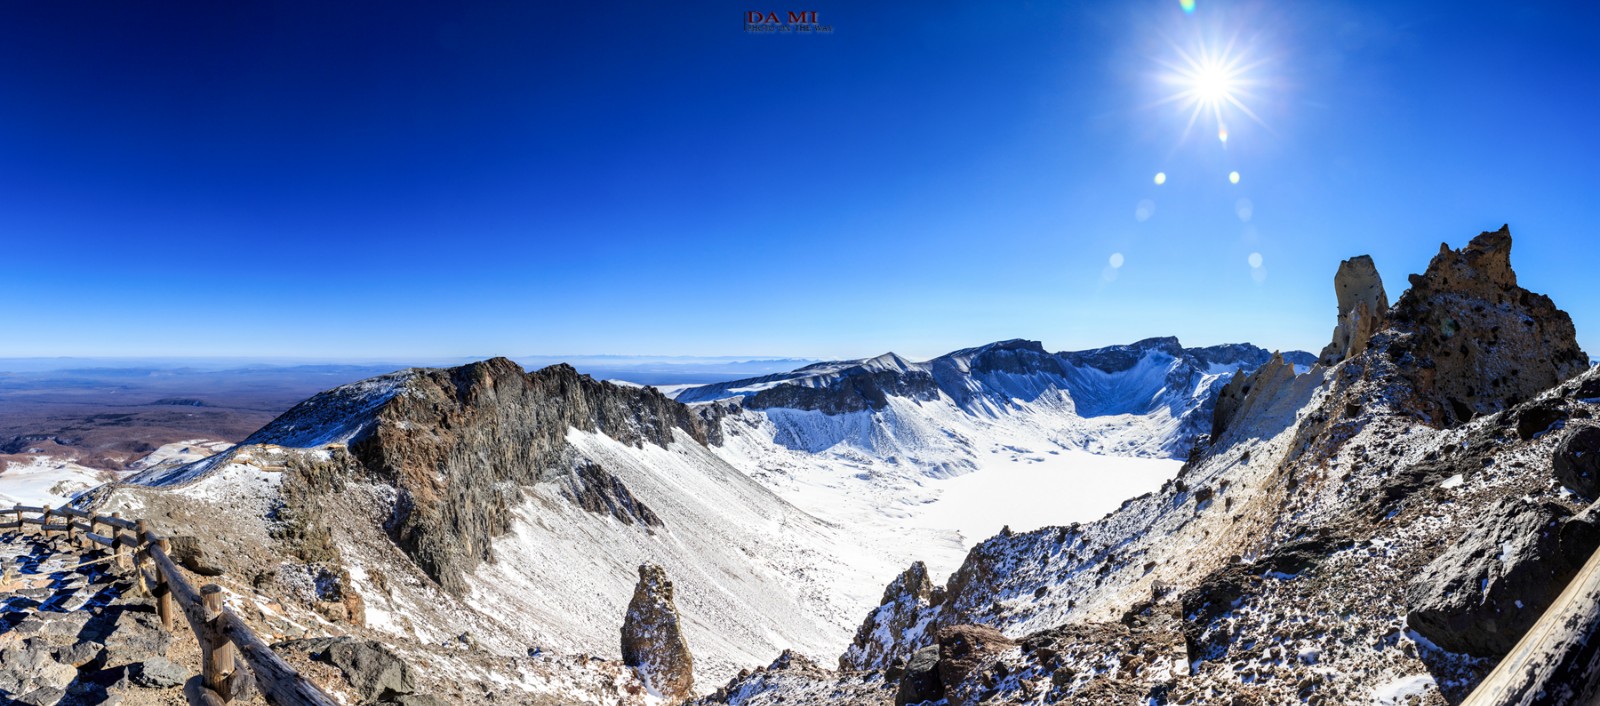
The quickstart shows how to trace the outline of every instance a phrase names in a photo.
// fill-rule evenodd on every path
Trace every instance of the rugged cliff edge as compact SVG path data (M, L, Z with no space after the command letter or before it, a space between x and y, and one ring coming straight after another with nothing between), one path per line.
M448 591L459 594L465 589L462 577L492 555L492 539L508 531L512 509L523 501L523 488L573 472L571 488L592 509L617 505L604 499L616 495L630 508L628 489L599 467L587 466L574 473L572 456L565 440L569 428L602 433L625 444L668 446L676 428L702 444L715 439L717 425L708 424L692 410L661 395L655 388L624 387L594 380L563 364L528 373L509 359L497 358L450 369L416 369L393 378L393 390L374 406L350 401L369 385L332 389L301 403L247 439L245 445L303 446L323 438L330 418L349 434L345 441L356 464L346 471L392 485L398 494L388 526L399 546ZM338 488L339 477L311 478L310 484ZM339 473L339 466L324 466L310 473Z
M854 703L910 703L934 693L951 703L1400 703L1409 695L1428 703L1456 703L1466 695L1553 599L1597 545L1592 475L1573 471L1571 447L1587 445L1599 408L1600 372L1586 371L1567 316L1544 297L1520 288L1510 270L1508 231L1483 233L1459 251L1446 247L1391 310L1367 260L1346 261L1336 279L1340 320L1321 364L1302 374L1278 359L1231 381L1219 397L1210 442L1200 445L1177 479L1096 522L995 536L975 547L941 591L902 578L867 619L837 671L766 673L746 684L735 681L706 703L777 704L787 695L824 693L823 684L852 685ZM996 629L1012 643L960 654L951 650L975 625Z

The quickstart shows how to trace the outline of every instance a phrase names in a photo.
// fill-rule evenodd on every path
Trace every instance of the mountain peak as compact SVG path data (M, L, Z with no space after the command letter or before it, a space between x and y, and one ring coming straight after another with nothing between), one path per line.
M1444 245L1423 274L1410 276L1411 286L1391 310L1395 330L1404 337L1391 347L1391 356L1408 361L1404 369L1429 406L1428 415L1447 427L1507 408L1584 371L1588 358L1578 346L1572 319L1546 296L1520 287L1510 261L1512 239L1507 226L1480 234L1458 251Z

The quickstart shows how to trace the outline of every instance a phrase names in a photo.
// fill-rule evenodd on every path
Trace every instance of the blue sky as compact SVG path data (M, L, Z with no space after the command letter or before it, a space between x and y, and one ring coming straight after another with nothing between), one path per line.
M1332 276L1341 257L1372 253L1393 298L1438 249L1509 222L1520 279L1573 314L1585 350L1600 354L1600 287L1593 286L1592 246L1600 215L1596 174L1600 7L1592 3L1248 3L1127 2L734 4L439 2L253 3L10 2L0 6L0 325L0 355L226 355L401 359L549 353L851 357L893 350L918 358L1002 338L1034 337L1053 349L1077 349L1172 334L1193 345L1246 340L1270 347L1318 349L1333 327ZM1222 52L1250 65L1231 85L1259 122L1229 104L1225 145L1208 115L1189 128L1164 64L1182 63L1177 50ZM827 35L746 34L741 22L747 10L816 10Z

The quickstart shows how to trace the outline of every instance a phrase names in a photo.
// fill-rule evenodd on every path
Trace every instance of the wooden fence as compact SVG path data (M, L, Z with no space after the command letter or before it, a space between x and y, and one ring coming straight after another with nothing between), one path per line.
M73 508L30 507L17 505L8 510L0 509L0 519L10 515L10 521L0 522L0 529L23 529L25 525L36 525L45 538L62 537L79 548L99 545L108 549L118 566L132 570L155 600L162 630L172 631L179 610L197 639L202 658L201 681L184 690L193 706L217 706L248 698L252 689L258 689L269 704L276 706L334 706L335 701L282 660L222 600L222 588L210 583L197 590L170 556L170 541L149 530L145 521L124 519L117 512L105 517Z

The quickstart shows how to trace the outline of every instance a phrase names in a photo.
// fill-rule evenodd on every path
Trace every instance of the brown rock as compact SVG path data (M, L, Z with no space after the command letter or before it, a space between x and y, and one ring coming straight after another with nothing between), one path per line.
M650 564L639 566L640 579L627 612L622 629L621 649L624 663L634 668L645 685L655 693L670 700L684 699L693 694L693 658L683 636L678 614L674 602L674 589L663 568Z
M1506 228L1481 234L1459 251L1444 245L1423 274L1410 277L1411 287L1390 312L1396 330L1409 335L1389 348L1439 423L1449 426L1504 409L1585 371L1588 359L1577 344L1572 320L1547 297L1521 288L1510 265L1511 237Z
M1335 286L1338 304L1338 321L1331 341L1321 354L1320 363L1331 365L1364 351L1372 334L1382 329L1387 318L1389 303L1379 275L1370 256L1362 255L1341 262L1335 277Z
M976 704L983 693L994 685L989 683L987 667L1001 653L1015 647L1016 643L993 628L979 625L959 625L940 629L939 634L939 655L938 672L951 706Z

